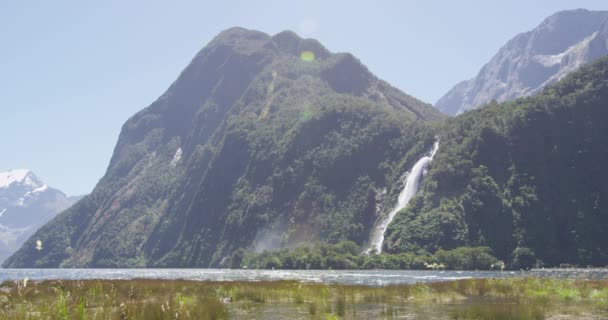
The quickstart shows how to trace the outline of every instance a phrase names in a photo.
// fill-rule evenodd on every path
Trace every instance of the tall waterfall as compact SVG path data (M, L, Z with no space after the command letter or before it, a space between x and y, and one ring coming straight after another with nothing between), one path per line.
M412 168L406 180L405 186L398 197L398 201L394 208L389 213L386 217L381 218L372 231L370 239L370 244L367 253L371 252L371 250L375 249L377 253L381 253L387 227L399 211L406 207L411 198L415 195L418 190L421 181L426 172L428 165L432 160L439 147L439 142L436 140L431 151L416 162Z

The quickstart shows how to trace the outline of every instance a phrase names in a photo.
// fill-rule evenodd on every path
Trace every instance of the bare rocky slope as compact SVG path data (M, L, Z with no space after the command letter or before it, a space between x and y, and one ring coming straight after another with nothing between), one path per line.
M608 53L608 11L591 11L581 9L559 12L549 17L533 30L518 35L508 42L479 72L475 78L459 83L434 104L436 108L449 115L455 115L471 109L477 108L492 101L502 102L536 94L546 86L558 81L568 74Z

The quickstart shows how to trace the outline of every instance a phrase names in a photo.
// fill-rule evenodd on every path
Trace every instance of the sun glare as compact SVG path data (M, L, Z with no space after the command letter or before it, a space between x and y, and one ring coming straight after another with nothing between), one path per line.
M315 58L315 56L313 52L309 51L303 51L301 54L301 58L303 61L310 62L314 60Z

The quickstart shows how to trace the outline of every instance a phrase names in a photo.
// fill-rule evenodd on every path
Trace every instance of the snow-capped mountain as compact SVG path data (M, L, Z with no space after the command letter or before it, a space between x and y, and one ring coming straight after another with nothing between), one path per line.
M67 197L64 193L45 184L32 172L24 169L0 172L0 261L3 261L15 251L39 228L59 213L73 204L74 200Z
M455 86L435 104L436 108L447 114L455 115L471 109L475 109L492 101L502 102L536 94L546 86L556 82L582 66L608 54L608 11L591 11L580 9L559 12L547 18L535 29L518 35L508 42L479 72L475 78L461 82Z

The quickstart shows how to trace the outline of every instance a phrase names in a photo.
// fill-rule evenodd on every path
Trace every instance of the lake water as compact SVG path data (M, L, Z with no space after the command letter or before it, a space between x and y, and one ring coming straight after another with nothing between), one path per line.
M608 269L543 269L528 271L438 271L384 270L241 270L219 269L0 269L0 282L28 278L32 280L52 280L121 279L164 279L171 280L178 279L202 281L265 281L292 280L308 282L378 286L424 282L446 281L471 278L506 278L527 276L558 278L595 279L608 279Z

